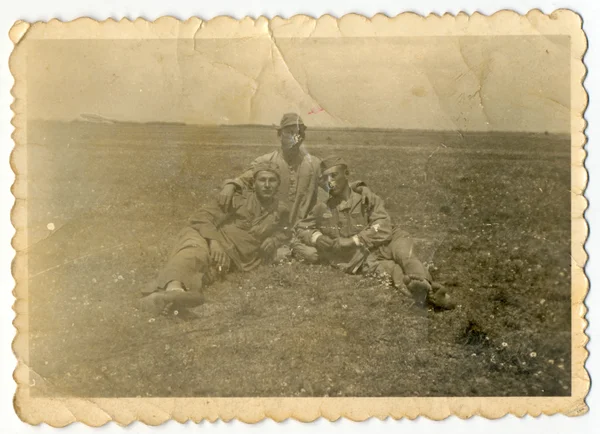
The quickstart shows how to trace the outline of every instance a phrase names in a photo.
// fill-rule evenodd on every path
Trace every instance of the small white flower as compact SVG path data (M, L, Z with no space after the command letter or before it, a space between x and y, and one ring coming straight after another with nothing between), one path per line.
M502 342L502 347L508 347L508 343L504 342Z
M537 356L536 352L532 352L528 355L532 358L535 358Z

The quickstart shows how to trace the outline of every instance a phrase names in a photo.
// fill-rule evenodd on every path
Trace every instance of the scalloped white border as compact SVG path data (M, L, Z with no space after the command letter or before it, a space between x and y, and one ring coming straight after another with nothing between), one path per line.
M438 420L453 415L463 418L479 415L490 418L498 418L510 413L518 416L561 413L579 416L587 411L585 400L589 387L589 376L584 366L588 354L585 348L587 342L584 300L588 290L588 282L583 269L587 260L584 246L588 230L583 214L588 205L583 193L587 184L587 173L584 167L585 123L583 116L587 103L587 95L582 84L586 71L582 60L587 44L579 15L569 10L559 10L547 15L535 9L523 16L507 9L488 16L477 13L470 16L465 13L422 16L412 13L404 13L391 18L381 14L368 18L355 14L348 14L339 19L326 14L317 19L298 14L288 19L277 17L270 20L263 17L238 20L222 16L206 21L194 17L182 22L172 17L162 17L153 22L142 19L117 21L110 19L99 22L89 18L82 18L66 23L56 20L31 24L17 21L9 33L15 47L10 59L10 69L16 81L12 91L15 100L12 106L15 147L11 156L11 165L16 176L12 191L16 201L12 211L12 223L17 231L12 244L17 253L12 268L16 283L15 326L18 331L12 346L19 363L13 375L18 386L14 404L20 417L30 424L46 423L57 428L78 421L98 427L112 420L124 425L139 420L150 425L157 425L171 419L179 421L224 420L238 419L245 422L256 422L268 417L278 421L292 418L303 421L311 421L321 417L332 420L342 417L357 421L373 417L414 418L422 416ZM20 49L20 42L27 39L62 38L182 38L266 36L272 38L289 36L312 37L435 35L442 34L506 35L511 34L566 34L571 36L571 46L572 230L572 397L506 398L195 398L34 398L29 395L28 383L27 266L27 257L22 251L27 242L24 221L27 178L25 155L25 57Z

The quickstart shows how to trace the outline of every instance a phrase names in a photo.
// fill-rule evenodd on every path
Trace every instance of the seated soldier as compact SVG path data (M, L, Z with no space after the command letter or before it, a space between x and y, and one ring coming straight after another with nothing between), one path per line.
M141 308L158 313L169 307L173 309L197 306L203 302L201 290L203 286L211 281L216 272L222 274L234 269L245 271L253 269L262 263L272 261L278 247L290 237L285 228L288 223L287 209L277 199L280 177L278 167L272 163L262 163L255 166L253 171L254 191L249 190L234 195L229 211L225 213L217 205L203 209L197 217L190 219L189 225L180 232L177 243L166 265L160 272L157 279L150 284L143 292L147 294L141 301Z
M437 283L432 286L432 279L428 271L421 262L413 253L412 243L400 229L393 227L391 219L384 206L383 200L374 194L366 206L359 195L349 187L347 164L341 158L332 157L322 161L322 173L326 180L329 191L329 199L316 205L305 219L299 221L295 228L295 235L300 241L316 248L319 260L326 262L351 274L373 274L390 276L394 286L404 293L412 295L418 304L424 305L427 301L437 307L453 309L454 305L443 287Z

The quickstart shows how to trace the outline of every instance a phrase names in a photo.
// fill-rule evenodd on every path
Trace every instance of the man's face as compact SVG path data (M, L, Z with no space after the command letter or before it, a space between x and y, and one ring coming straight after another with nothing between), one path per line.
M323 172L323 176L325 183L330 195L335 196L339 196L344 191L348 184L347 171L347 167L340 165L331 168Z
M277 192L279 185L279 180L276 174L272 172L268 171L261 171L257 173L254 182L255 190L260 199L270 199L274 197Z
M300 125L291 125L285 127L279 131L280 139L282 148L284 152L289 151L300 146L303 140L302 136L300 132Z

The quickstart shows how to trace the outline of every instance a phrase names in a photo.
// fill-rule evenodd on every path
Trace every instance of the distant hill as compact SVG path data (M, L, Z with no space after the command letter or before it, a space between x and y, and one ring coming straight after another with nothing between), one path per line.
M80 115L79 119L75 120L78 121L82 121L94 123L113 124L118 122L118 121L98 115L94 114L87 114L85 113Z

